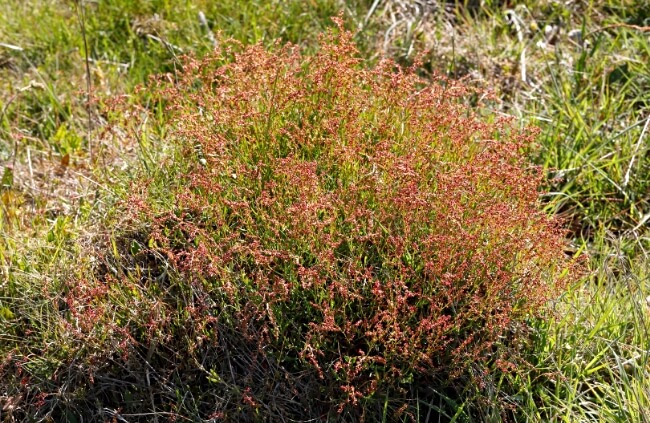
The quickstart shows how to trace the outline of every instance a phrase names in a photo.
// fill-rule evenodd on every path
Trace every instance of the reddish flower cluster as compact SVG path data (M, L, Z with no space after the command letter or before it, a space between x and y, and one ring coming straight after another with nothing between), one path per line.
M271 53L258 46L245 48L232 44L202 61L188 60L179 81L161 88L177 119L176 135L190 163L176 187L174 208L153 217L152 238L195 287L197 298L211 297L223 316L272 355L292 355L342 391L351 405L383 388L393 389L408 381L424 381L474 374L475 366L497 363L499 368L512 369L501 351L529 316L536 314L561 289L560 271L568 265L563 254L563 236L556 223L538 209L539 170L528 165L520 153L535 134L518 130L506 119L482 120L460 100L471 93L463 85L442 79L425 82L412 70L403 70L385 59L369 70L357 58L350 34L341 31L324 35L319 53L304 58L295 46L278 47Z

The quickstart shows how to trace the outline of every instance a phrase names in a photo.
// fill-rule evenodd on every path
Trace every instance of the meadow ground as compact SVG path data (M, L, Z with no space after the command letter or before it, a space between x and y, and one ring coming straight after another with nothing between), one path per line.
M151 181L148 197L153 205L169 202L166 189L191 160L180 153L172 137L174 126L148 76L184 69L186 52L201 57L228 38L273 49L276 41L297 43L307 56L317 51L319 34L334 26L331 17L341 14L369 68L385 55L408 67L417 59L418 73L427 79L438 73L493 94L483 100L479 113L487 117L514 116L521 126L538 126L537 146L526 151L529 161L543 166L546 177L539 202L546 212L564 218L570 242L566 255L588 257L585 274L552 303L546 319L531 319L526 371L512 373L485 386L428 386L426 398L413 397L406 411L393 404L391 396L368 401L366 409L330 415L331 421L475 421L650 422L650 53L650 5L640 1L453 2L384 0L243 1L114 1L6 0L0 6L0 326L0 421L159 421L173 419L195 421L289 419L296 401L289 387L277 385L273 396L247 398L244 385L206 367L204 362L185 362L172 351L159 352L145 346L134 361L121 361L119 335L86 329L82 338L73 336L81 324L67 301L77 285L99 290L102 276L120 273L133 283L119 292L79 293L89 310L107 299L123 311L132 307L128 300L155 310L156 305L138 283L147 278L178 278L161 257L141 259L143 249L156 250L134 232L151 229L145 224L131 226L122 206L142 180ZM225 334L220 351L231 355L224 363L243 363L256 354L253 347ZM148 382L167 361L186 366L186 370L170 371L157 387ZM114 324L147 327L143 316L113 314ZM187 352L202 348L198 338L180 340ZM178 290L164 294L181 297L189 292L177 281ZM227 414L206 411L210 401ZM232 404L235 397L258 402ZM121 363L140 363L140 367L120 367Z

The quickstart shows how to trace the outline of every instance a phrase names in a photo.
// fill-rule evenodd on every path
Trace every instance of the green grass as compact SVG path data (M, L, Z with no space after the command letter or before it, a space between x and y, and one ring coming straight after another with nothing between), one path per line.
M492 103L493 112L514 115L523 123L540 126L539 148L529 152L531 159L548 169L548 192L542 197L549 212L564 216L576 249L589 253L588 270L580 283L570 287L554 305L555 318L536 323L530 360L534 369L502 383L501 401L513 406L512 420L538 422L649 422L650 396L650 229L650 103L650 44L648 32L628 25L649 26L648 7L642 2L525 2L508 13L520 26L509 24L501 2L487 2L483 7L459 5L421 17L397 1L379 2L369 15L373 1L343 2L333 0L293 1L102 1L85 3L85 19L93 94L96 101L91 110L93 129L89 138L85 97L85 51L75 2L54 0L5 1L0 4L0 319L0 363L22 363L22 370L0 366L0 419L28 419L26 406L42 399L64 414L50 414L50 418L68 422L98 405L83 401L84 387L69 388L88 375L88 368L72 365L87 355L101 354L102 343L84 345L84 340L71 338L61 319L63 293L73 281L108 271L97 264L100 256L116 266L116 271L137 275L149 268L133 257L136 237L113 230L126 224L116 205L128 198L132 180L152 178L155 196L161 204L170 201L165 185L173 182L175 152L165 140L169 125L164 109L147 90L134 92L136 85L149 83L147 76L180 68L183 53L205 54L214 44L198 18L199 10L205 13L210 30L249 44L259 42L269 46L276 39L297 43L312 52L319 33L332 25L329 18L343 10L351 30L366 24L356 35L365 56L374 59L383 51L406 64L424 49L422 73L436 70L494 90L498 100ZM420 402L413 410L416 421L426 421L442 410L451 421L502 421L498 407L462 400L442 391L439 404ZM154 112L146 123L105 110L111 96L124 94L132 104ZM200 396L183 380L169 382L177 392L178 413L195 420ZM106 130L107 122L122 119L139 130L139 140ZM146 292L126 292L137 287L125 287L113 297L149 300ZM107 379L100 381L106 392L124 390L124 385ZM582 30L584 44L568 37L569 30ZM238 388L237 380L224 381L223 394ZM137 370L128 369L112 377L135 377ZM58 398L53 392L63 378L67 380ZM526 82L522 81L522 64L526 69ZM184 293L182 280L175 285ZM387 412L384 421L395 419Z
M650 305L648 301L649 290L647 264L643 259L631 259L621 251L619 245L600 246L607 254L590 265L593 270L587 282L571 287L556 306L557 318L539 325L535 359L537 371L528 375L518 401L523 401L524 421L596 421L603 422L648 421L650 363L648 351Z

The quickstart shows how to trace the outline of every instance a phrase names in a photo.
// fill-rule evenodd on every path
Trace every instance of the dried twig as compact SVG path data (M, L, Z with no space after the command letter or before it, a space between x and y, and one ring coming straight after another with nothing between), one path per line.
M643 26L621 23L615 23L617 24L612 24L601 27L594 30L590 32L587 36L591 36L595 34L609 29L613 29L622 28L631 29L643 32L650 32L650 26Z
M24 51L24 49L22 47L5 43L0 43L0 47L3 47L11 50L18 51Z
M521 78L522 82L527 83L527 78L526 45L525 45L521 19L514 10L506 10L505 14L508 19L515 29L519 43L523 46L520 56L520 66Z
M648 128L648 124L650 123L650 114L647 119L643 129L635 146L634 151L623 180L622 187L626 187L629 182L631 170L639 150L641 143Z
M198 17L200 24L204 29L206 32L208 38L211 43L215 49L218 47L218 43L208 24L205 14L201 11L198 12Z

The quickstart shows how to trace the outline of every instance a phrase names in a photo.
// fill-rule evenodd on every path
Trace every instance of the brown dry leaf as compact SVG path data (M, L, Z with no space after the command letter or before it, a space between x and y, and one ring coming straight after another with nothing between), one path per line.
M60 163L62 167L68 167L69 165L70 160L70 156L69 154L65 154L61 159L61 161Z
M0 397L0 404L2 404L1 410L10 414L8 415L11 416L11 413L16 409L18 404L22 401L22 394L18 394L20 395L5 397Z

